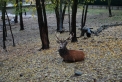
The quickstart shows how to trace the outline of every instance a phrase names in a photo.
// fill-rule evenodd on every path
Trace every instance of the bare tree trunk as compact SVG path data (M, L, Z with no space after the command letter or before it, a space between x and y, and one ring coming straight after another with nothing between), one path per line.
M18 0L16 0L16 4L17 4L16 8L16 12L14 22L17 23L18 23Z
M67 5L66 3L65 3L62 14L62 30L64 28L63 25L65 13Z
M70 0L67 1L69 1L68 6L68 12L69 24L69 32L71 32L71 28L70 21Z
M5 42L6 38L5 29L5 24L6 26L5 21L5 16L6 6L6 2L4 0L2 10L2 15L3 27L3 49L7 50L6 49L6 45Z
M84 15L85 5L83 5L83 8L81 21L81 30L84 26Z
M48 29L47 22L46 10L45 9L44 0L42 0L42 7L43 11L44 21L45 32L47 36L47 39L49 45L48 33Z
M43 15L42 12L43 14L42 10L42 6L44 6L40 4L40 0L36 0L36 4L37 12L38 20L39 28L40 36L42 43L42 48L39 50L44 49L49 49L49 41L47 35L48 37L47 32L47 28L43 27L45 26L44 23ZM42 0L42 3L44 3L44 0Z
M87 14L88 7L88 3L85 3L87 4L83 6L83 9L81 22L81 35L79 36L84 36L84 32L83 27L85 26ZM85 11L85 12L84 13L84 11ZM85 14L85 15L84 16L84 14Z
M62 32L63 30L63 28L62 23L63 25L62 20L62 0L60 0L60 24L59 31Z
M109 17L112 17L111 6L111 0L108 0L108 7L109 13Z
M109 7L109 17L112 17L111 9L109 5L108 9Z
M57 32L63 32L63 23L66 9L67 5L65 4L63 9L63 13L62 10L62 2L60 2L60 12L59 9L59 1L57 0L56 2L55 11L57 24ZM52 3L54 3L53 0Z
M5 36L6 36L5 39L6 40L6 37L7 37L7 28L6 28L6 21L5 21L5 26L4 26L5 28L4 29L5 29ZM5 11L6 11L6 7L5 7ZM6 12L5 15L6 15ZM5 20L7 20L5 19Z
M15 46L14 38L11 27L10 20L8 16L7 11L5 11L7 16L8 22L9 22L10 30L13 42L13 46Z
M55 11L57 23L57 33L59 31L59 27L60 23L59 17L58 4L57 4L55 8Z
M77 8L78 0L73 0L72 13L72 21L71 25L72 23L72 28L71 33L72 31L73 35L71 42L77 42L76 31L76 18Z
M19 12L20 18L20 30L24 30L24 27L22 14L22 0L20 0L20 9L19 7L20 11L20 14Z
M87 14L88 6L88 4L86 4L85 14L83 26L85 26Z
M84 26L84 17L85 5L83 5L83 8L81 21L81 35L79 36L84 36L83 30L82 30Z

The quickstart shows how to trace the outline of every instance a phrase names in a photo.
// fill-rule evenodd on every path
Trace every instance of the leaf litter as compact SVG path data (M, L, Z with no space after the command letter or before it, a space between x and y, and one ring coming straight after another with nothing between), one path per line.
M55 38L54 32L55 28L52 28L50 25L49 31L50 49L46 50L38 51L39 48L41 48L41 41L39 37L39 33L36 21L38 20L30 18L29 20L28 18L29 23L25 21L25 28L27 28L23 31L18 31L19 24L18 26L18 24L13 27L13 31L15 39L16 45L16 47L12 47L12 43L13 42L9 41L6 42L7 46L7 52L5 52L0 46L0 81L3 82L54 82L94 82L94 80L98 81L99 82L121 82L122 80L122 26L114 26L104 30L97 36L92 35L92 37L90 38L84 39L84 37L78 38L78 42L72 44L69 40L68 46L67 44L68 49L82 50L86 53L86 57L85 61L72 63L67 63L63 62L61 57L59 56L58 49L58 45ZM69 35L66 31L66 33L61 34L61 37L65 38ZM77 69L81 75L79 76L74 76ZM10 37L10 33L8 31L8 39L12 39ZM77 33L80 33L79 29L78 31L77 29ZM2 44L2 40L0 44L1 46ZM2 35L0 32L0 36ZM32 21L33 25L31 23Z

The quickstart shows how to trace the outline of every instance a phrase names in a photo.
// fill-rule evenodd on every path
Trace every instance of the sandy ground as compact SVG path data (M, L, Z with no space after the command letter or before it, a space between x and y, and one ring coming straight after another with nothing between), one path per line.
M74 43L69 42L67 46L68 49L73 49L77 50L82 49L86 53L86 57L85 61L73 63L67 63L63 62L61 57L59 56L58 49L58 45L56 41L54 33L56 29L55 14L51 14L47 17L48 21L49 31L50 49L41 51L37 50L41 48L41 42L38 29L38 23L36 17L35 18L31 18L25 17L24 20L25 30L23 31L19 31L19 24L12 26L14 36L16 45L16 47L12 47L12 41L9 29L8 30L8 35L6 43L7 47L7 52L4 52L6 51L2 49L2 32L0 32L0 82L94 82L95 79L96 81L97 82L122 82L122 26L116 26L110 27L106 29L99 34L99 36L92 35L92 36L93 37L84 39L84 37L78 38L78 42ZM91 14L90 15L91 11L89 11L86 25L89 27L93 27L93 31L97 29L102 25L110 24L121 23L121 18L120 14L116 13L112 13L117 15L109 19L105 12L100 12L94 15L95 14ZM77 37L81 34L78 28L80 28L80 24L81 16L79 12L77 18ZM64 25L65 29L68 29L68 24L67 15L65 18ZM68 37L68 32L66 32L60 35L60 36L64 38ZM75 71L79 71L81 74L81 76L75 76Z

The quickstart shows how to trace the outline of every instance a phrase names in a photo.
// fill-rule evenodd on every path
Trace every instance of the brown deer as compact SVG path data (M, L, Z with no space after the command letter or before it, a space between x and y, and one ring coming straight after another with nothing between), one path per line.
M85 55L84 52L79 50L80 51L76 50L68 50L66 46L67 46L68 41L66 41L72 38L72 36L70 33L70 37L69 37L65 40L60 40L56 34L57 42L60 46L59 49L60 50L58 50L60 55L63 59L63 61L68 62L74 62L81 61L85 59Z

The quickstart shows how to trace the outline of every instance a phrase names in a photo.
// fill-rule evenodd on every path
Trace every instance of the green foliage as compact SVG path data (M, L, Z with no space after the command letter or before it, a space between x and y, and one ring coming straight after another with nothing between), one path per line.
M47 4L46 7L46 11L50 11L50 12L54 11L55 5L53 4Z
M6 2L6 3L10 3L14 4L15 2L15 0L0 0L0 11L3 6L3 3Z
M94 0L85 0L85 2L90 3L94 3L96 1Z
M86 4L92 4L97 0L79 0L79 3Z
M51 0L53 7L54 8L55 8L60 4L60 0ZM70 0L70 3L68 0L63 0L63 4L67 4L68 6L69 2L71 5L73 2L73 0Z
M51 0L52 3L54 8L55 8L59 5L60 1L61 0Z

